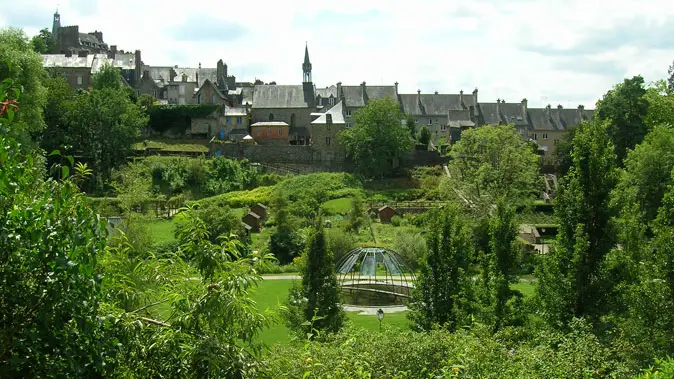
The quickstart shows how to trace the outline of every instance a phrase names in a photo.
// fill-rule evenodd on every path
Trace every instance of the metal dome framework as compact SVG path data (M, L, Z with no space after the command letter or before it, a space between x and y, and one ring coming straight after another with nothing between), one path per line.
M358 305L383 306L406 305L410 299L416 278L412 270L404 263L404 259L391 249L380 247L361 247L350 251L336 264L336 271L341 289L342 300L343 304Z

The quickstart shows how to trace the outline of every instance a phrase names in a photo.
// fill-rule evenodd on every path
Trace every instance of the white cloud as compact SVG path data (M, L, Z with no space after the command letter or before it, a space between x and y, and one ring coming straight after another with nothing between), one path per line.
M240 81L257 78L287 84L300 82L304 43L308 41L313 67L313 78L317 85L326 86L341 81L345 84L390 84L399 81L401 92L414 93L419 88L424 92L456 93L461 89L467 92L478 86L480 101L494 101L497 97L512 101L528 98L530 106L553 104L594 106L595 101L612 86L628 75L643 74L648 81L664 78L674 53L658 47L664 43L651 40L670 35L668 25L674 14L674 3L666 1L619 0L609 3L604 0L571 0L564 2L516 0L477 0L458 4L444 0L386 1L343 0L338 2L313 2L300 0L227 2L218 0L178 1L24 0L12 4L12 9L0 16L0 26L23 26L28 34L35 34L41 27L50 27L52 14L58 1L63 24L79 24L81 31L103 30L105 42L126 50L142 49L144 63L152 65L183 65L213 67L221 57ZM231 30L244 24L239 34Z

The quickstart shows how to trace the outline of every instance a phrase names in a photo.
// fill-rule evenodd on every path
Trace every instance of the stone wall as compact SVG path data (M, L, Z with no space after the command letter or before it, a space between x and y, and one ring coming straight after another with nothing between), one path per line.
M313 156L314 149L310 146L299 146L285 145L281 146L267 145L248 145L241 143L215 143L211 145L211 153L215 155L219 155L230 158L245 158L253 162L272 163L286 163L309 164L314 163Z

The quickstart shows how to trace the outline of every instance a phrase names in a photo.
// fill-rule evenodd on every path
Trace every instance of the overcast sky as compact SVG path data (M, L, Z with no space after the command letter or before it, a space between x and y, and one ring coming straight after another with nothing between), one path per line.
M20 26L30 36L45 26L51 28L53 14L58 4L62 25L80 25L80 32L103 30L104 41L125 50L141 49L144 64L214 67L218 59L223 59L239 81L251 81L257 78L282 84L299 84L302 79L301 65L306 40L313 66L313 80L317 86L327 86L340 81L344 84L392 84L398 80L401 93L431 92L450 93L479 89L479 102L494 102L498 97L512 103L527 97L530 107L561 104L567 108L582 104L589 108L610 88L627 76L642 74L648 82L665 78L674 57L674 0L569 0L565 1L493 0L450 1L446 0L419 0L257 1L196 0L191 2L166 0L21 0L2 7L0 26Z

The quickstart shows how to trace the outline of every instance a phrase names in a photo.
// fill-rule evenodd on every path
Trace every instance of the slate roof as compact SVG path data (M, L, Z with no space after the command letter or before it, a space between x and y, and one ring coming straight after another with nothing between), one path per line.
M337 89L335 85L331 85L330 87L320 88L315 88L315 93L317 97L319 96L322 98L329 98L331 94L333 97L337 97Z
M345 102L344 106L349 107L362 107L367 104L363 95L362 85L356 86L341 86L344 103ZM389 98L397 100L397 94L395 86L367 86L366 84L365 91L367 96L367 100L370 101L378 99Z
M198 80L197 87L201 87L206 79L210 80L213 83L217 83L217 68L193 68L169 66L143 66L143 71L149 71L150 75L160 87L168 84L171 78L170 73L172 69L177 74L174 78L174 82L182 82L182 75L185 74L188 82L196 82L197 77L198 75Z
M528 108L528 116L534 131L551 131L564 130L564 127L554 115L556 112L556 110L545 108Z
M201 92L203 88L207 85L211 86L215 93L222 99L226 99L226 97L217 87L217 86L208 79L206 79L203 84L203 85L199 87L197 91L195 92L194 97L195 97Z
M528 121L526 116L522 111L522 103L507 103L501 102L497 105L496 103L479 103L479 104L485 123L491 125L497 125L501 122L508 124L513 124L516 126L528 126ZM498 108L498 114L497 115L497 108Z
M96 36L86 33L79 33L79 40L81 45L84 45L84 41L85 42L96 47L102 47L107 48L107 44L106 44L102 41L99 40Z
M327 116L328 114L332 116L332 124L345 124L345 119L344 121L342 102L340 101L326 112L322 114L315 120L311 122L312 125L317 124L327 124Z
M470 110L451 110L447 112L448 122L448 126L458 128L465 127L474 127L475 123L471 119Z
M246 116L247 114L246 110L243 108L234 108L227 106L225 106L224 115L227 116Z
M92 74L99 71L103 64L107 63L122 69L135 69L135 58L128 60L128 54L117 54L114 59L108 58L106 54L90 54L85 57L72 56L68 57L64 54L43 54L43 67L80 68L90 68Z
M252 108L309 108L309 104L305 96L304 90L302 85L256 85L254 88Z
M251 125L251 127L269 127L273 126L277 127L282 126L289 126L286 122L278 121L270 121L268 122L257 122Z
M462 103L460 94L401 94L399 97L404 113L408 115L416 115L420 116L424 115L435 116L445 115L448 111L468 109L470 105L474 104L473 96L464 94ZM418 103L420 99L421 104Z
M242 103L243 104L247 104L245 103L252 105L253 103L253 99L254 87L241 87Z

